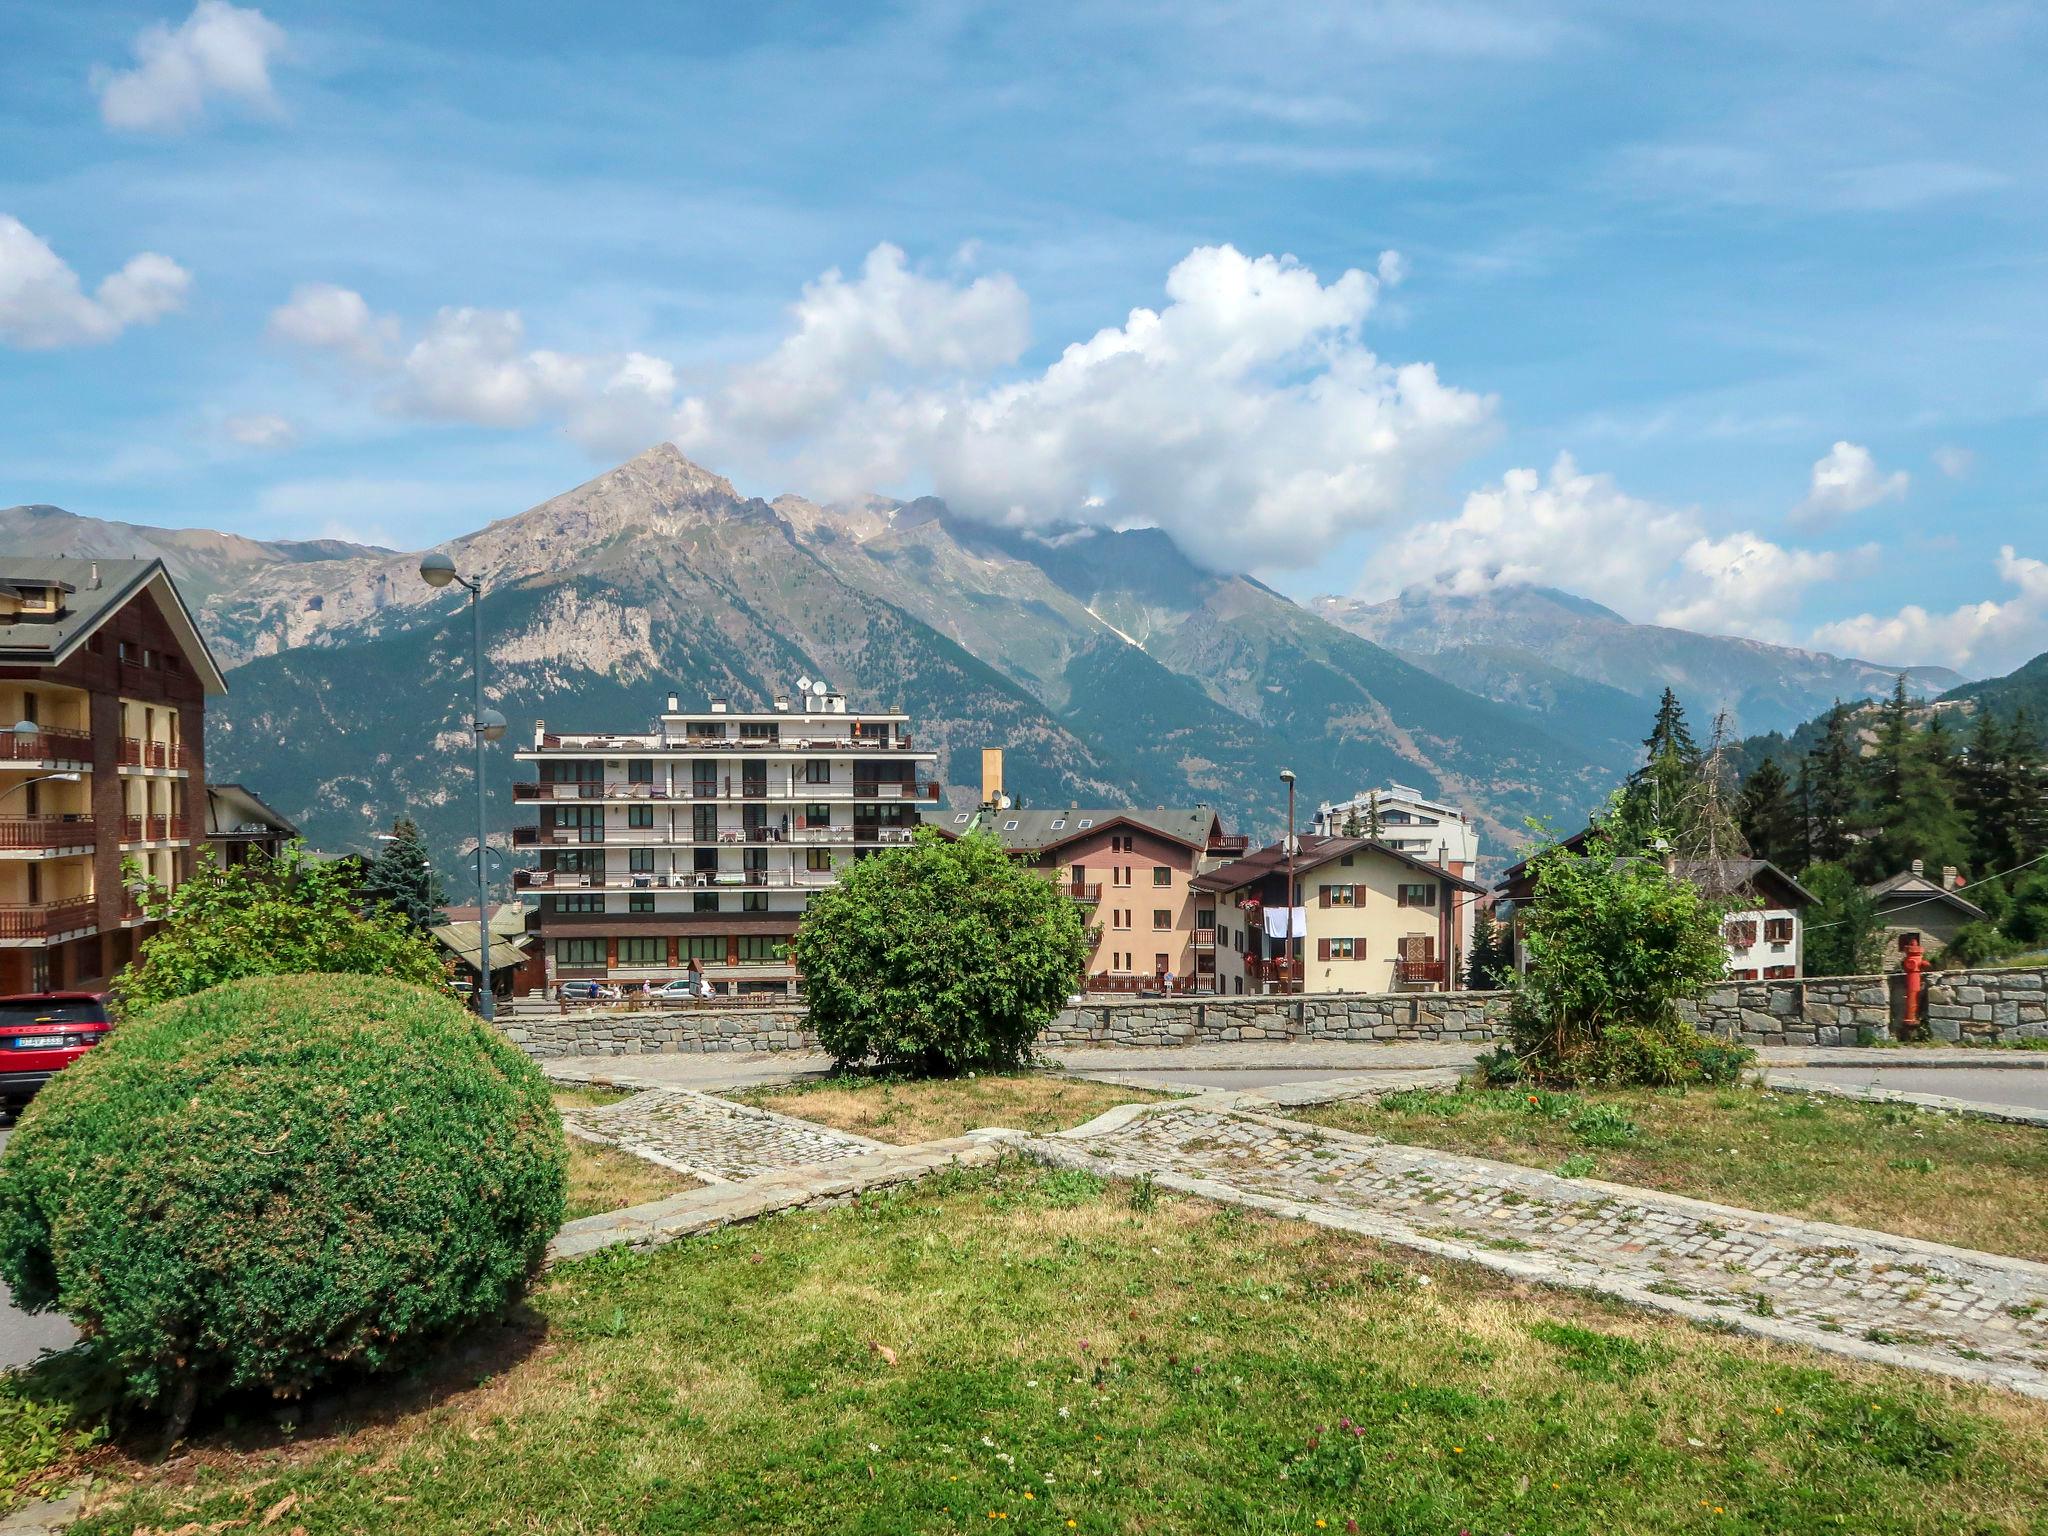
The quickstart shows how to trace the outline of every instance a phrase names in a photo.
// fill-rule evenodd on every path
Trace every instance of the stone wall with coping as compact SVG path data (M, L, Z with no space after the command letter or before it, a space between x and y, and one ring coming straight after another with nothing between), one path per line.
M1201 998L1114 997L1088 1000L1062 1010L1038 1041L1047 1050L1091 1045L1135 1047L1280 1041L1484 1043L1504 1033L1507 992L1453 992ZM500 1024L506 1036L536 1057L766 1051L817 1048L802 1006L625 1011L514 1015ZM1683 1010L1703 1031L1750 1045L1839 1046L1891 1039L1902 1008L1901 978L1888 975L1721 983ZM2048 969L1928 972L1924 998L1927 1035L1938 1041L1989 1044L2048 1038Z
M761 1008L708 1008L665 1010L595 1010L562 1014L516 1014L499 1020L499 1027L508 1039L536 1058L579 1056L612 1056L666 1053L751 1052L817 1048L803 1008L786 1006Z
M1122 998L1091 1000L1064 1009L1038 1040L1042 1049L1095 1045L1137 1047L1270 1041L1417 1042L1493 1040L1504 1026L1506 992L1454 992L1450 993L1349 994L1211 998Z

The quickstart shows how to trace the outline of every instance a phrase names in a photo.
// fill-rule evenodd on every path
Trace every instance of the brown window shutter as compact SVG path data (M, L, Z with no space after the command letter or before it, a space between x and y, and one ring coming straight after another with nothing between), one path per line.
M1326 885L1319 889L1319 907L1328 908L1332 905L1332 892L1330 887Z
M1318 940L1318 959L1324 961L1329 961L1331 957L1331 940L1326 937Z
M1354 940L1354 953L1353 958L1357 960L1363 960L1367 958L1367 940L1363 937L1359 937Z
M1397 905L1404 908L1409 905L1409 887L1405 884L1399 884L1397 888Z

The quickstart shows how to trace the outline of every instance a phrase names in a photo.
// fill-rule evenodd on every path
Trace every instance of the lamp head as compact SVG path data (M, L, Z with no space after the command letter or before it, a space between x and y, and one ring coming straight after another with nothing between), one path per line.
M19 721L10 728L15 735L25 737L40 734L40 726L35 722L24 719Z
M1292 769L1281 769L1279 776L1282 782L1292 785L1296 782L1296 775Z
M45 776L47 779L68 782L78 782L81 778L81 774L77 771L58 771Z
M507 728L506 716L494 708L486 708L477 714L474 724L477 733L486 741L496 741L503 737Z
M433 551L423 556L418 567L421 578L430 586L437 589L444 588L456 578L456 567L450 556L440 551Z

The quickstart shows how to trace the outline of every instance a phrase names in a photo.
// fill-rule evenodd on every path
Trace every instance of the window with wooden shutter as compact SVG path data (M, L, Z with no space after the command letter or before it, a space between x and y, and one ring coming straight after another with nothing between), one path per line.
M1330 938L1320 938L1318 942L1318 958L1322 961L1329 961L1331 957L1332 944Z

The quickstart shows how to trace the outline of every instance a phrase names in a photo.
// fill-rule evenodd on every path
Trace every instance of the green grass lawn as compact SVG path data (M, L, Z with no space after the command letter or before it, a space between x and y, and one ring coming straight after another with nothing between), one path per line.
M216 1530L672 1536L684 1532L1219 1532L1584 1533L2041 1532L2048 1477L2048 1404L1739 1339L1564 1293L1543 1293L1342 1235L1078 1175L1011 1166L949 1176L830 1211L801 1212L638 1256L615 1250L553 1271L522 1320L435 1377L363 1392L346 1415L295 1432L213 1430L163 1466L101 1451L103 1481L76 1536Z
M1900 1107L1744 1089L1620 1090L1575 1094L1496 1090L1414 1090L1298 1111L1298 1118L1404 1143L1480 1155L1755 1209L1792 1214L2033 1259L2048 1260L2048 1130Z
M1044 1072L980 1073L971 1077L922 1080L852 1076L835 1077L743 1093L740 1101L882 1141L903 1145L951 1137L984 1127L1001 1127L1037 1133L1070 1129L1120 1104L1153 1101L1169 1095Z

